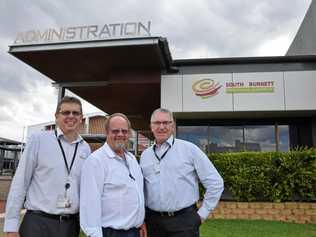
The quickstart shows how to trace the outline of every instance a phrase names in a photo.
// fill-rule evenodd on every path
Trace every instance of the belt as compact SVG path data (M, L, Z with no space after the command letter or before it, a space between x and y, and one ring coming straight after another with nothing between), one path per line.
M34 210L27 210L27 213L30 213L38 215L52 219L58 220L60 221L77 220L75 219L79 220L79 215L78 213L74 214L59 214L61 215L54 214L50 214L42 211Z
M170 217L171 216L176 216L182 214L186 212L195 211L197 210L197 208L195 204L194 204L190 206L179 210L177 211L171 211L165 212L155 211L151 209L147 208L146 209L147 213L150 215L168 216Z

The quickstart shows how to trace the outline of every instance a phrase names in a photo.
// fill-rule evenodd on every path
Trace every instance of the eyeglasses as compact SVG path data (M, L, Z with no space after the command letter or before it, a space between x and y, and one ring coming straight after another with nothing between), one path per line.
M154 126L158 126L156 127L163 125L163 126L167 126L173 123L173 121L153 121L151 122Z
M64 116L69 116L71 114L74 116L80 116L81 114L81 112L77 111L72 111L67 110L63 111L60 111L58 112Z
M110 130L112 134L117 135L121 132L123 135L127 135L129 131L128 129L112 129Z

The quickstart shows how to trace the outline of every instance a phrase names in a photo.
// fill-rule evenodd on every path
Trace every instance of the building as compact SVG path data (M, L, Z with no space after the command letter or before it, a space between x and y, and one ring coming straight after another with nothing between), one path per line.
M67 29L63 29L59 32L45 35L56 35L56 40L31 37L25 42L20 34L19 41L10 47L9 53L55 81L54 86L59 88L59 99L63 96L66 88L107 113L120 112L125 113L131 120L135 131L150 138L149 121L151 112L158 107L166 107L174 112L177 125L177 136L194 142L207 152L240 151L285 151L298 147L316 147L316 47L315 38L316 20L316 4L313 0L311 5L295 38L286 56L270 57L246 57L172 60L167 40L161 37L144 36L111 38L91 40L61 40ZM142 24L133 23L135 27Z
M79 133L89 144L92 150L96 150L98 148L103 144L106 139L105 132L105 122L107 117L107 113L98 112L94 113L88 113L83 116L83 122L81 125ZM135 153L141 152L145 149L150 145L150 140L141 134L139 134L132 130L132 135L129 142L129 150ZM54 121L47 122L28 126L27 131L27 140L35 133L42 131L53 130L56 126ZM136 144L139 146L136 148Z
M24 144L20 142L14 140L3 138L0 137L0 176L3 175L13 175L17 166L18 162L19 159L23 150L23 148Z

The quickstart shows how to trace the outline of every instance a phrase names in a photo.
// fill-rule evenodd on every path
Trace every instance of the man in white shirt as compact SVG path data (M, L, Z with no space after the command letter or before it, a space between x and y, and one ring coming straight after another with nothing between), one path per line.
M223 190L223 181L216 169L205 154L195 144L183 140L174 138L175 124L172 113L168 110L160 108L154 111L151 117L151 130L155 138L155 144L142 153L140 163L143 173L145 181L146 223L149 237L199 237L199 227L202 223L216 206ZM198 182L199 180L206 189L201 207L197 210L196 203L199 199L199 189Z
M116 113L109 116L105 124L105 128L107 139L105 144L100 148L91 154L83 166L81 179L80 206L80 225L87 236L94 237L133 237L146 236L146 231L143 224L145 211L144 206L143 183L143 177L139 166L135 157L127 151L128 139L130 134L131 124L127 117L124 114Z
M7 201L4 228L5 237L57 237L78 237L80 229L79 226L79 191L81 166L90 153L90 147L82 138L79 134L79 129L82 122L82 106L80 100L74 97L70 97L66 96L59 102L55 113L56 123L56 130L46 131L38 133L32 136L28 142L18 166L16 173L13 179ZM23 205L27 210L19 229L20 216L20 212Z

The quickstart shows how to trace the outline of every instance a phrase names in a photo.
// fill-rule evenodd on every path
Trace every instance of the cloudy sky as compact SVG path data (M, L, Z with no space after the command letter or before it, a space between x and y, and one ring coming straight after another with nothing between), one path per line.
M144 22L151 21L151 36L163 36L167 38L173 59L194 58L203 58L284 55L293 39L312 0L185 0L128 0L124 1L110 0L56 0L52 1L34 0L0 0L0 6L1 11L0 18L0 137L21 140L23 136L23 130L29 125L52 121L57 99L57 91L52 87L49 79L30 67L7 53L9 45L13 44L18 32L22 32L30 30L44 30L48 28L55 28L84 25L100 25L125 22ZM84 111L93 112L96 108L84 103Z

